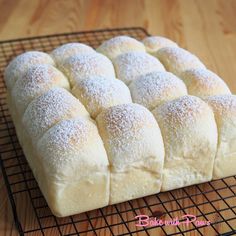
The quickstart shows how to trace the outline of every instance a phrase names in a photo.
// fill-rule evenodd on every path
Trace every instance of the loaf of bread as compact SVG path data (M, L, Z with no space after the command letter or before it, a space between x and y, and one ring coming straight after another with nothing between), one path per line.
M118 36L104 42L95 50L89 46L76 42L66 44L54 49L50 54L34 51L26 52L12 60L6 68L4 76L7 88L7 100L18 138L28 162L43 194L54 215L63 217L153 194L204 182L236 174L236 98L222 79L204 66L197 56L192 54L167 38L156 36L147 37L141 42L128 36Z

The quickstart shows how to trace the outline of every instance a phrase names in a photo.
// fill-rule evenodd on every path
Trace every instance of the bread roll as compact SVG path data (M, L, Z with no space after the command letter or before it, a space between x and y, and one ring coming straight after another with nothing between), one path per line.
M49 64L54 65L54 62L51 57L47 54L42 52L36 51L28 51L14 58L8 65L5 70L4 76L7 87L10 91L12 89L15 83L18 79L20 77L33 65L38 64Z
M114 62L114 66L116 71L117 78L123 81L124 82L128 85L139 76L155 71L165 71L164 67L159 61L159 60L152 56L144 52L130 52L122 54L115 58Z
M183 80L187 87L188 91L189 94L197 96L204 98L204 97L216 95L231 94L231 93L228 87L224 81L217 75L209 70L201 68L196 68L198 69L192 69L184 71L181 75L181 79Z
M213 179L217 179L226 177L231 176L236 174L236 168L235 170L236 164L236 95L216 95L207 98L206 101L211 107L213 109L218 129L218 145L216 157L214 166Z
M177 77L173 74L169 72L163 71L165 72L153 72L143 75L142 75L132 82L129 86L132 96L133 102L140 104L151 110L165 102L169 101L182 96L187 95L187 90L185 84Z
M203 101L196 97L187 95L166 103L153 110L153 113L156 118L161 130L165 148L165 158L161 191L166 191L191 185L209 181L212 179L213 165L217 147L217 129L213 113L209 106Z
M115 37L103 42L97 49L97 51L105 55L112 60L116 58L119 55L127 52L136 51L145 52L145 48L143 44L137 40L128 36L119 36Z
M28 106L23 116L22 122L24 126L32 140L33 144L37 142L40 137L51 127L63 119L67 119L79 116L89 117L89 115L82 104L70 93L66 90L62 88L53 88L46 93L32 101Z
M107 156L101 139L98 133L97 128L94 123L83 118L78 117L75 119L63 120L47 131L38 142L37 147L38 154L42 163L43 170L39 178L40 178L41 188L52 211L57 216L66 216L102 207L108 205L109 193L109 173Z
M176 47L166 47L159 50L155 54L155 55L162 63L165 67L166 70L171 72L178 76L181 76L181 73L186 70L198 68L205 68L205 67L201 61L194 55L186 50L182 48Z
M131 103L132 101L129 89L123 82L117 79L109 79L102 77L97 76L93 76L79 82L73 89L72 92L83 104L87 110L90 114L92 118L96 118L97 115L103 110L109 107L121 104L127 103Z
M69 57L63 64L62 66L62 70L68 77L71 83L72 87L79 81L86 78L86 77L95 76L101 76L109 79L111 78L115 78L115 73L114 68L110 60L105 56L101 54L97 53L83 53L73 56Z
M152 54L156 53L159 49L166 47L178 47L178 45L174 42L167 38L159 36L151 36L143 39L143 41L142 41L145 47L147 52Z
M98 115L97 120L97 124L106 149L110 165L111 172L110 189L110 204L113 204L148 195L160 192L161 179L164 157L164 149L163 142L159 128L152 114L145 108L137 104L122 104L107 109Z
M50 55L51 55L57 65L58 66L60 67L64 62L66 60L70 57L81 53L90 53L94 52L95 54L95 50L89 46L86 45L81 43L67 43L53 50Z
M15 106L17 110L19 115L22 117L28 105L32 100L48 91L50 89L54 87L62 87L69 90L70 86L67 79L61 72L51 65L47 64L42 65L35 65L31 66L23 76L17 80L12 90L11 95L14 102L15 100Z

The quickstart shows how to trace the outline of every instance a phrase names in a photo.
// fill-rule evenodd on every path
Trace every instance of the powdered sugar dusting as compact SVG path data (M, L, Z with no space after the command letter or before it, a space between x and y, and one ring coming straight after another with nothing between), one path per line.
M115 73L114 68L111 62L108 58L101 54L97 53L82 53L68 58L65 62L62 67L62 69L68 77L70 80L73 87L78 81L79 81L87 77L92 76L102 76L106 78L115 78Z
M103 42L97 49L97 51L105 55L112 60L116 58L120 54L132 51L136 51L145 52L145 48L143 44L137 40L128 36L119 36L115 37Z
M151 36L143 39L143 41L142 41L146 48L146 51L150 53L154 53L158 51L160 49L166 47L178 47L178 45L176 43L169 39L164 37L158 36Z
M146 107L151 110L165 102L172 100L181 96L187 95L187 90L185 84L177 77L173 74L169 72L152 72L145 75L139 77L131 83L129 87L132 95L133 101L142 105Z
M51 57L47 54L43 52L35 51L29 51L18 56L12 60L6 68L5 71L4 76L8 89L12 89L14 85L18 78L24 74L32 65L39 64L49 64L54 65L54 62Z
M139 167L146 168L150 170L153 169L153 163L157 161L161 161L164 155L162 137L157 123L153 115L144 107L138 104L124 104L111 107L99 114L97 118L97 124L107 152L111 167L116 171L123 171L132 168Z
M115 79L108 79L103 77L95 76L84 79L73 88L72 92L85 106L94 119L103 109L120 104L131 103L132 101L129 89L122 81Z
M221 115L225 115L228 113L232 113L236 115L236 95L214 95L216 96L211 96L205 99L206 102L212 107L213 107L213 110L218 112Z
M67 158L71 157L72 159L73 155L69 155L68 156L69 152L74 152L78 151L78 148L82 148L87 145L92 135L92 132L94 129L91 124L87 121L81 118L70 120L64 120L60 122L56 125L47 131L39 141L37 146L39 150L39 154L46 160L44 161L50 162L50 165L55 166L58 168L66 162L72 161ZM66 157L62 154L67 153Z
M226 84L221 78L211 71L203 68L198 68L196 69L191 69L186 71L181 74L181 77L185 83L188 89L189 94L191 94L197 96L203 97L215 95L226 94L231 94L230 90Z
M60 67L61 63L62 65L64 61L71 56L73 56L77 54L84 53L90 53L94 52L95 54L95 50L89 46L81 43L77 43L76 42L72 43L68 43L54 49L51 53L52 58L55 60L56 64Z
M51 65L45 64L39 65L34 65L28 69L26 73L20 78L16 82L12 91L12 96L19 114L23 114L29 103L35 98L41 95L46 92L51 88L56 87L64 87L65 89L69 89L69 83L67 79L61 72Z
M105 123L105 127L107 128L109 134L109 138L112 139L120 137L122 137L127 140L133 135L137 134L140 129L144 126L150 125L154 122L155 124L155 120L151 113L145 108L143 106L136 104L121 104L123 105L119 105L109 108L99 115L98 118L101 114L102 119Z
M91 135L92 135L91 131L93 130L91 125L89 125L89 122L84 119L80 118L75 118L77 119L65 120L62 121L53 128L48 131L47 136L47 145L50 150L54 153L55 151L62 152L63 152L69 148L77 148L78 144L79 146L83 145L87 145ZM54 148L55 146L61 150L55 150ZM49 148L53 147L53 149Z
M155 109L153 111L154 116L158 119L159 117L167 123L169 124L169 128L175 129L179 127L185 126L189 126L193 125L198 118L206 111L209 111L210 109L201 99L194 96L191 96L188 95L181 97L174 100L166 103Z
M88 114L83 105L79 101L79 100L74 97L66 90L62 88L53 88L46 93L32 101L27 108L24 114L23 119L23 123L33 141L37 141L43 134L46 131L52 126L58 122L63 119L75 117L80 116L88 117Z
M120 55L114 60L114 64L117 76L117 78L123 81L128 85L129 84L139 76L146 74L153 71L165 71L164 67L159 61L159 60L152 56L144 52L129 52Z
M157 53L155 54L165 67L167 71L169 71L177 75L178 76L180 76L182 72L189 69L198 68L205 68L205 67L201 61L194 55L186 50L182 48L176 47L166 47L157 51Z

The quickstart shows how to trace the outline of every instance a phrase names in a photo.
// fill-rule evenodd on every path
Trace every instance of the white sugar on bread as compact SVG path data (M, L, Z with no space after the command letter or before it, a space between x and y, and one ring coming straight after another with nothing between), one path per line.
M33 65L38 64L49 64L54 65L54 62L52 58L47 54L43 52L35 51L28 51L14 58L8 65L5 70L4 77L7 87L10 91L12 89L15 83L18 79L20 77Z
M39 65L34 65L30 67L24 75L17 80L12 90L11 94L12 98L15 102L15 105L19 115L23 116L24 113L28 105L32 100L41 95L45 93L50 89L54 87L61 87L69 90L70 86L68 80L61 72L51 65L47 64L43 64Z
M31 138L34 143L38 141L38 140L47 130L58 122L64 119L72 118L78 116L89 117L89 115L84 107L78 99L77 99L70 93L66 90L62 88L52 88L47 92L39 97L33 100L28 106L23 116L22 120L23 124Z
M92 118L96 118L97 115L105 109L109 107L121 104L127 103L131 103L132 101L129 89L123 82L117 79L109 79L99 76L92 76L85 79L76 84L72 91L72 92L83 104L92 117Z
M185 84L177 77L173 74L165 71L161 72L155 71L150 73L146 74L140 76L129 85L133 101L134 102L140 104L144 106L150 110L152 110L163 103L185 95L187 95L187 90Z
M153 113L156 118L162 133L165 149L165 159L162 183L162 191L166 191L212 180L213 165L217 147L217 129L213 112L207 104L199 98L187 95L166 103L153 110Z
M71 83L72 87L79 81L86 78L86 77L95 76L101 76L109 79L111 78L115 78L115 73L113 65L111 61L105 56L101 54L97 53L83 53L73 56L69 57L63 64L62 66L62 70L69 79Z
M229 176L235 175L236 157L236 95L216 95L214 96L210 96L204 100L210 105L214 112L215 117L218 129L218 146L217 151L214 168L213 177L215 179L223 178Z
M113 63L115 68L117 78L121 80L127 84L128 85L139 76L155 71L165 71L165 69L163 65L159 62L159 60L152 56L144 52L129 52L127 53L121 54L120 56L116 57Z
M145 48L143 44L137 40L131 37L127 36L119 36L115 37L103 42L97 49L97 51L105 55L112 60L113 60L119 55L128 52L132 51L136 51L145 52Z

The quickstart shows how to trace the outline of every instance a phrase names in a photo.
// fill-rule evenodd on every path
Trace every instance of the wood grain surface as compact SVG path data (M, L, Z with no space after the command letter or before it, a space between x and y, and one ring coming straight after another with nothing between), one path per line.
M145 27L150 34L167 36L200 57L207 67L219 74L226 82L234 93L236 92L236 22L235 18L236 14L236 0L131 0L86 0L82 1L74 0L0 0L0 40L50 34L106 28L137 26ZM18 235L13 222L13 218L9 201L3 181L2 175L0 175L0 236Z

